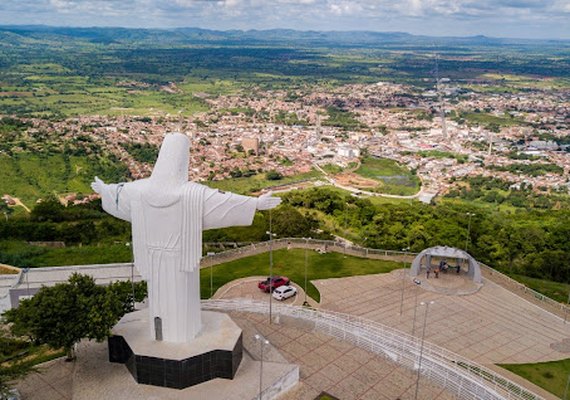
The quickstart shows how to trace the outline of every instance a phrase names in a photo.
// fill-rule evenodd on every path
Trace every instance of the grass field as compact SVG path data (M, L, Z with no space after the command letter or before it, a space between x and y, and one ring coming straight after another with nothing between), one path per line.
M525 364L504 364L500 366L522 377L552 393L562 398L570 375L570 358L563 360L543 363ZM567 397L570 400L570 391Z
M2 173L2 179L0 179L0 192L9 194L20 198L28 207L32 208L35 200L49 193L78 192L91 193L88 183L92 177L85 174L90 170L87 159L79 157L70 157L68 164L61 155L54 155L43 157L33 154L21 154L16 158L0 155L0 169Z
M566 78L540 78L523 75L488 73L480 76L482 77L494 81L498 88L502 86L507 88L524 89L558 89L570 87L570 79Z
M33 116L43 116L53 114L66 116L87 115L159 115L172 114L189 116L197 112L208 110L208 105L194 93L220 94L228 92L234 88L231 84L218 81L202 81L190 80L186 81L176 90L168 91L156 86L128 87L118 86L111 80L91 81L84 77L70 76L54 76L37 74L27 76L25 80L28 87L20 88L17 94L13 94L0 96L0 108L12 113Z
M112 245L102 246L90 245L51 249L50 251L34 258L36 262L34 266L48 266L71 265L80 265L128 262L132 261L132 249L123 244L114 244Z
M419 178L411 173L406 167L400 165L395 161L387 159L367 157L363 159L360 167L354 173L379 182L379 186L374 190L381 193L401 195L412 195L418 192L420 188L420 183Z
M66 158L61 154L42 155L27 153L20 153L15 156L0 155L0 170L2 174L0 181L0 194L8 194L19 198L27 207L32 208L37 199L50 194L79 193L88 194L93 192L89 185L95 175L99 175L102 179L109 178L117 179L116 173L120 173L124 180L123 172L126 172L126 167L90 157L71 156Z
M518 118L512 117L510 115L498 116L488 113L483 112L479 113L473 112L466 113L461 113L460 117L466 120L468 124L488 126L487 127L494 125L501 127L517 126L526 125L526 122Z
M373 260L349 256L345 257L338 253L331 253L321 254L308 249L308 280L332 278L381 273L386 273L402 267L401 263L379 260ZM213 288L214 292L223 285L233 280L250 276L269 274L269 252L221 264L213 267ZM274 275L286 275L294 282L302 286L304 282L304 272L305 264L304 259L305 249L281 249L273 252L274 266L273 271ZM210 291L210 277L208 269L203 269L201 275L201 298L208 298ZM309 282L307 290L308 296L320 302L320 295L316 287Z
M308 173L286 176L279 180L267 180L264 173L255 175L250 177L246 177L206 182L208 186L219 189L224 191L228 191L240 194L250 194L268 187L284 185L311 179L315 179L323 176L319 171L313 170Z
M535 278L528 277L521 275L514 274L510 276L519 282L540 293L544 294L544 295L562 303L567 303L569 298L570 290L570 284L566 283L555 282L547 280Z
M99 264L125 262L130 262L132 259L132 249L124 244L112 244L71 246L63 248L53 248L33 246L21 241L0 241L0 252L2 252L2 259L8 260L6 262L14 265L36 267Z

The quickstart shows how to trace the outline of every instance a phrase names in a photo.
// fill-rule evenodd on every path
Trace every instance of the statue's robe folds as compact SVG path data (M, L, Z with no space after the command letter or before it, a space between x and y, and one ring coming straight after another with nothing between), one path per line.
M155 318L160 317L162 328L162 341L182 343L192 340L199 332L201 326L199 265L202 252L202 230L232 226L246 226L252 223L257 203L256 198L221 192L193 182L188 182L174 188L162 187L149 179L143 179L138 181L122 184L105 184L100 193L104 210L114 216L132 223L134 260L135 266L148 284L149 314L151 337L155 337Z

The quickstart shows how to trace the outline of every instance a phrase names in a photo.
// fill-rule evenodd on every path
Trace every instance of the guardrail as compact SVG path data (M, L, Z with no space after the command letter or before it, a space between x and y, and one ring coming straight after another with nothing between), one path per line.
M399 259L403 257L415 257L416 253L401 251L383 250L367 248L353 245L338 241L328 240L293 238L282 238L273 240L273 250L276 250L290 247L299 248L303 248L307 247L316 250L320 250L328 252L332 251L349 255L370 258L381 258L392 257ZM265 242L253 243L249 245L228 250L203 257L201 265L202 267L214 265L236 259L263 253L268 252L270 247L270 240Z
M311 323L315 330L353 344L366 350L391 359L399 364L414 370L420 369L420 374L440 385L452 394L462 399L485 400L515 399L520 400L539 400L543 398L485 367L438 346L426 342L422 344L420 339L385 325L356 316L301 307L273 304L273 316L289 317ZM202 309L229 312L268 313L269 309L266 303L240 299L242 300L206 300L202 302Z
M534 300L538 302L544 303L554 310L558 311L563 315L565 320L570 316L570 307L551 298L550 298L543 294L532 289L508 276L485 264L479 263L482 269L491 275L494 281L499 284L498 280L502 280L508 285L512 286L515 292L522 292ZM505 287L507 286L503 285L501 286Z

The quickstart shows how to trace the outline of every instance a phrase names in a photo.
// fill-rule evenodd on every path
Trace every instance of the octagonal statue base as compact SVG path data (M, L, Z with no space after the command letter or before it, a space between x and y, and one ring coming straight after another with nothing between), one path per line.
M125 364L137 383L181 389L217 378L233 379L241 361L243 353L242 330L226 314L202 310L202 330L195 339L187 343L173 343L153 340L149 337L148 308L125 315L112 330L112 335L108 340L110 362Z

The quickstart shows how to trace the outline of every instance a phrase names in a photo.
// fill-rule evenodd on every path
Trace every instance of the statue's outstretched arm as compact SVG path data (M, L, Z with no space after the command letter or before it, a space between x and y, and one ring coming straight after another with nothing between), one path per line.
M107 184L97 177L96 176L91 184L91 188L100 195L102 202L103 209L108 213L120 219L131 222L130 207L130 201L123 190L126 184L122 183L116 184Z
M281 202L281 198L272 197L270 192L257 198L219 191L215 189L207 189L205 196L203 225L203 229L210 229L227 227L232 226L244 226L251 225L256 210L267 210L276 207Z
M91 184L91 187L96 193L101 194L103 190L103 188L105 184L101 179L96 176L95 176L94 180Z
M269 192L264 194L260 196L257 200L257 209L260 210L268 210L276 207L280 204L282 199L278 197L274 197L272 196L272 192L271 191Z

